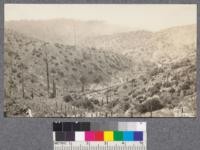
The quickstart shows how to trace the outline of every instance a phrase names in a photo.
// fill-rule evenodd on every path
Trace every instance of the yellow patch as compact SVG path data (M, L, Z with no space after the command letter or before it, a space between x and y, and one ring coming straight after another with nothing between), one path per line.
M104 131L104 141L113 141L113 131Z

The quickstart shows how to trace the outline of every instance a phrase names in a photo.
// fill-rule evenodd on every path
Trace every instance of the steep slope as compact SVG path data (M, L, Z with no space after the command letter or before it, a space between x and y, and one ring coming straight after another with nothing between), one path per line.
M131 61L124 56L111 52L88 48L83 48L71 46L68 46L56 43L43 42L43 41L31 38L28 37L10 30L6 30L5 35L5 84L9 84L9 77L12 76L13 80L16 84L14 85L20 85L22 70L24 73L24 81L27 87L31 87L31 79L35 80L35 89L40 90L42 94L42 89L45 90L46 86L46 63L45 59L48 58L48 65L50 80L50 84L55 80L58 90L62 91L67 90L74 90L81 89L80 86L82 83L81 78L84 78L86 89L91 84L105 84L113 78L120 72L128 71L131 65ZM24 65L23 70L21 69L21 65Z
M129 77L127 81L122 84L113 87L108 91L110 94L109 102L104 102L103 106L103 111L112 116L119 116L158 117L194 117L196 114L196 53L196 25L191 25L187 26L170 28L153 34L146 42L138 44L137 47L124 55L131 57L134 64L134 68L138 67ZM103 92L103 95L94 96L93 98L105 96Z
M51 19L49 20L29 20L11 21L5 22L5 28L13 30L23 34L27 36L32 37L50 42L59 43L70 45L72 45L75 43L74 36L76 36L76 45L78 44L86 38L91 37L108 34L111 34L124 31L130 31L130 29L109 24L103 21L93 20L89 21L85 21L70 19Z
M110 35L102 35L90 38L87 38L84 42L83 40L81 44L84 46L87 46L94 47L111 50L115 52L121 53L124 54L133 50L139 47L145 43L152 37L153 33L148 31L144 31L140 30L142 31L135 31L118 33Z
M6 30L5 35L5 68L4 76L5 80L6 112L11 113L8 115L21 115L22 103L25 107L29 106L34 112L34 116L69 116L106 117L111 116L116 117L129 116L138 117L147 117L151 116L160 117L177 117L186 116L191 117L195 116L196 106L196 41L196 25L188 25L190 26L174 27L154 33L144 31L120 33L109 35L101 35L90 38L86 37L84 43L73 46L50 42L45 42L36 38L27 37L27 34L23 34L10 30ZM50 94L56 85L57 98L52 98L47 96L47 66L45 62L48 58L48 65L50 81ZM22 87L24 86L25 90L25 96L23 99ZM33 90L37 95L31 98ZM109 46L102 41L111 42ZM20 108L18 112L15 112L15 108ZM45 107L46 112L41 108Z
M127 56L132 56L132 57L137 59L138 55L137 51L147 53L151 59L152 62L167 61L175 61L180 58L186 57L187 55L191 53L191 49L195 51L196 45L196 37L197 39L196 30L196 25L190 25L186 26L174 27L157 32L153 34L153 36L139 46L135 49L134 50L133 48L131 52L126 53Z
M111 50L115 52L123 54L126 56L131 58L134 64L133 73L137 73L142 71L146 72L153 66L160 66L164 64L169 62L176 61L185 57L195 50L196 46L196 25L189 25L183 26L174 27L156 32L140 31L113 34L111 35L104 35L86 39L82 44L84 47L84 45L101 48L107 50L105 49Z
M161 61L170 61L174 61L177 59L182 58L186 56L190 53L190 49L195 49L196 45L195 46L196 40L196 25L189 25L183 26L174 27L156 32L140 31L136 31L123 33L119 33L110 35L105 35L89 38L82 42L83 47L85 45L92 47L96 47L99 48L112 50L112 51L124 54L126 56L133 57L134 63L143 65L142 64L147 62L145 61L150 61L153 63L158 63Z
M90 95L90 99L99 99L106 96L108 91L110 96L107 101L102 102L100 111L109 116L116 117L124 116L127 117L192 117L196 116L196 73L195 54L193 51L189 56L167 64L165 64L161 67L157 67L155 66L149 69L149 72L135 77L130 76L128 80L123 83L113 87L109 89L104 93L96 95Z

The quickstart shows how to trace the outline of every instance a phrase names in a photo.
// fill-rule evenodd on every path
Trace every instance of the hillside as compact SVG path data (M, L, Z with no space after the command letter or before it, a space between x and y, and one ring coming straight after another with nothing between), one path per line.
M26 33L21 33L22 30L13 30L6 28L5 35L4 69L5 89L5 111L8 116L25 116L28 108L31 109L35 117L47 117L51 116L56 117L154 117L194 117L196 113L196 32L195 24L186 26L174 27L153 33L146 31L138 31L115 33L108 35L98 35L94 34L92 38L88 36L89 33L84 36L84 40L75 46L73 41L71 45L61 43L68 38L64 37L61 42L55 42L56 37L60 38L62 34L56 31L55 37L51 40L47 40L46 33L43 41L39 31L35 37ZM36 27L33 25L34 29L30 31L32 34ZM48 35L53 34L54 30ZM68 34L62 33L66 36Z
M165 64L161 67L154 66L147 74L142 75L137 78L133 78L123 85L116 87L113 91L112 101L113 107L112 105L113 114L117 114L117 116L121 116L123 113L126 116L151 117L190 117L196 115L196 74L195 53L193 52L188 56L180 60ZM124 110L121 111L121 114L119 114L119 108L124 106Z
M137 31L118 33L110 35L105 35L89 38L88 38L80 44L82 44L82 45L111 50L115 52L121 53L127 55L125 56L130 56L134 59L147 60L150 56L151 57L151 61L156 62L160 61L161 56L165 59L167 58L172 60L177 57L180 58L184 57L189 53L188 49L194 48L196 47L195 42L196 44L196 25L188 25L186 26L182 26L174 27L156 32L142 31Z
M153 35L153 33L148 31L144 31L140 30L142 31L135 31L127 32L117 33L110 35L104 35L88 38L80 43L82 44L80 45L94 47L105 49L124 54L133 50L134 49L135 49L146 43Z
M130 29L110 24L107 24L107 23L103 21L93 20L86 21L70 19L65 19L59 18L61 19L40 20L27 20L13 21L9 21L5 22L5 25L6 29L10 29L18 32L27 36L54 43L60 43L70 45L74 45L75 42L76 42L76 45L77 45L84 40L84 39L101 35L110 34L127 31L130 31ZM75 41L74 36L76 36L76 40L77 41Z
M187 54L187 46L191 46L195 47L196 37L196 25L189 25L173 27L156 32L152 32L143 30L131 31L129 28L121 27L97 20L85 21L69 19L54 19L50 20L29 20L11 21L5 22L6 29L10 29L26 36L50 42L71 45L75 44L80 47L87 47L106 50L110 51L111 50L117 53L121 53L127 56L132 56L134 59L140 57L151 57L153 61L158 61L159 58L164 56L166 59L166 55L172 59L180 56L180 53L184 57L185 54Z
M46 97L47 90L47 79L46 75L47 71L46 64L46 59L48 60L49 78L50 84L50 88L53 89L53 82L55 82L57 90L57 95L61 96L65 95L65 91L72 91L81 92L83 83L86 91L92 85L98 86L99 84L102 86L106 86L110 80L115 78L119 72L124 72L129 71L131 65L131 61L124 56L111 52L106 51L98 50L94 48L83 48L55 43L51 43L42 41L37 39L31 38L10 30L6 30L5 35L5 50L4 57L5 55L4 71L5 87L8 89L5 89L5 95L9 96L10 92L8 91L12 90L12 94L13 98L18 98L23 94L20 92L22 89L22 79L25 87L26 98L30 98L32 93L32 89L41 97Z
M176 61L176 59L183 58L190 54L192 49L194 50L196 46L196 41L197 37L196 32L196 25L189 25L185 26L182 26L174 27L156 32L145 42L141 43L138 47L126 53L127 56L132 56L133 58L138 57L138 51L140 52L139 56L142 56L142 60L144 58L142 53L148 53L150 58L152 62L167 61Z
M109 35L105 35L89 38L82 42L83 47L85 45L113 51L124 55L132 59L134 66L134 73L143 71L144 72L148 71L148 69L155 65L157 66L161 66L170 62L176 62L188 56L186 55L193 53L196 47L196 25L188 25L184 26L173 27L163 30L157 32L139 31L126 32Z

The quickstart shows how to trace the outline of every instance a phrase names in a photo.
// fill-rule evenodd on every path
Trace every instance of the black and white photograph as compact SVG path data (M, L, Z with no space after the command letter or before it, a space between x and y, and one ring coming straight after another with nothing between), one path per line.
M197 5L193 4L5 4L4 25L4 116L7 117L196 117L196 71L197 31Z

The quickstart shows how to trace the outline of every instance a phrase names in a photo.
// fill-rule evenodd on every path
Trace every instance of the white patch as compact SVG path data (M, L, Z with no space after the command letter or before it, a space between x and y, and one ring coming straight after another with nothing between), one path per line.
M31 109L28 109L27 112L27 116L29 117L33 117Z

